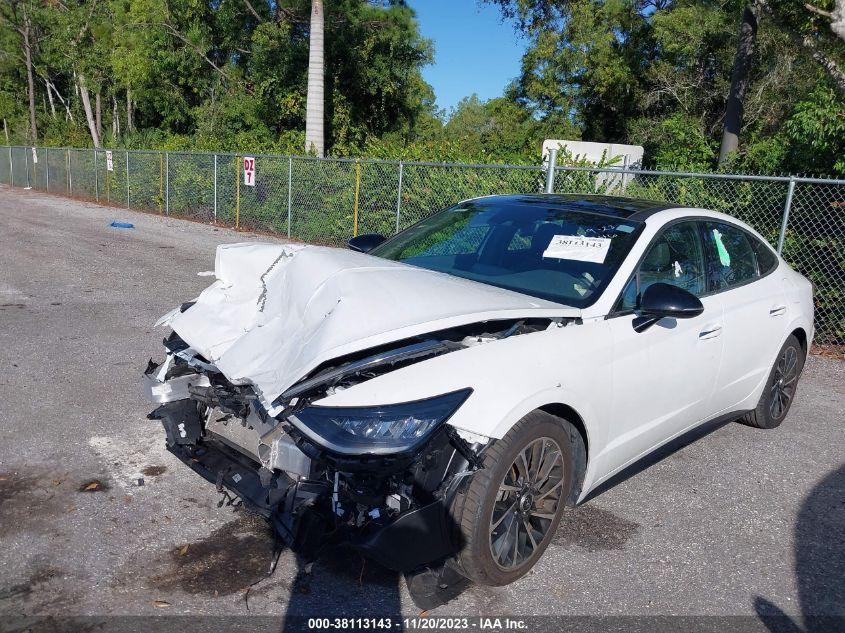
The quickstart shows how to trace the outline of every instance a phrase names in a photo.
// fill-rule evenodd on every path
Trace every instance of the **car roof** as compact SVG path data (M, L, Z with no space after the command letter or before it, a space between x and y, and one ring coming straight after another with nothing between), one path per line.
M465 203L473 203L478 201L493 202L505 206L524 206L541 205L551 208L612 216L634 221L642 221L660 211L679 208L677 204L617 196L578 194L513 194L511 195L495 195L467 200Z

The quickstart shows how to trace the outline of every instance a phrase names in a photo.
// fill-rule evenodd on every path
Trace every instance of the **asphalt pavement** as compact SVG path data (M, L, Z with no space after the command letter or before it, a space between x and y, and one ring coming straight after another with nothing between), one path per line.
M220 495L166 452L161 424L145 419L152 406L141 397L138 380L149 358L161 359L164 330L152 328L160 315L198 294L210 280L195 273L212 269L216 244L271 239L216 227L0 187L0 613L15 615L93 616L203 614L418 616L402 579L349 551L339 550L305 569L290 552L284 550L274 574L267 576L274 542L265 523L229 506L218 507ZM711 616L779 614L802 630L805 616L845 614L845 362L811 356L793 410L781 428L767 432L732 423L703 428L633 468L567 514L546 555L528 576L504 588L473 587L427 615L670 615ZM134 223L134 229L110 228L112 219Z

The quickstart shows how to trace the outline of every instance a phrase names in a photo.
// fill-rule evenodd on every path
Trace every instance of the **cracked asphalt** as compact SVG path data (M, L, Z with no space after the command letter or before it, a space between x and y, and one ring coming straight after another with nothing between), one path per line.
M400 578L351 552L339 550L305 571L290 552L283 552L274 575L267 577L273 541L265 523L219 503L219 494L165 451L161 425L145 418L151 407L140 395L139 377L150 357L160 358L163 332L152 327L158 316L195 295L210 282L195 273L212 269L216 244L269 238L214 227L0 187L0 613L13 616L235 614L380 616L419 614ZM732 423L702 428L627 472L566 516L549 550L531 574L506 588L472 587L430 615L781 615L802 630L806 616L845 614L845 362L811 356L793 410L781 428L767 432ZM114 219L134 222L135 229L109 228Z

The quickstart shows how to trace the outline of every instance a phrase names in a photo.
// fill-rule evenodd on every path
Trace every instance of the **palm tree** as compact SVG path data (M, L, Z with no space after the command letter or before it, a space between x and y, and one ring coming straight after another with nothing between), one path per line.
M323 0L312 0L311 5L309 54L306 118L305 151L313 152L320 157L324 156L324 11Z

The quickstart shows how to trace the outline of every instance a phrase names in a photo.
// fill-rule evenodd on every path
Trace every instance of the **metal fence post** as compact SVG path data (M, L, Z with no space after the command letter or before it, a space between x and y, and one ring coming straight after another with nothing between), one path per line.
M288 190L288 198L287 221L287 237L290 238L291 236L291 225L292 203L292 156L289 156Z
M93 163L94 167L95 193L95 200L99 203L99 186L97 164L97 149L93 149L94 157Z
M70 158L69 149L66 148L66 182L68 195L72 195L72 185L70 163Z
M165 214L169 216L169 152L165 152Z
M558 151L555 147L549 150L549 155L546 178L545 193L554 193L555 174Z
M358 233L359 207L359 199L361 176L361 167L360 162L356 159L355 166L355 175L356 173L354 196L353 221L353 237L357 237Z
M29 165L28 156L29 152L25 149L24 153L25 157L25 162L26 180L27 188L31 188L30 182Z
M218 156L215 152L213 164L214 166L213 183L214 187L213 196L213 212L214 222L218 221L217 220L218 210L218 183L217 179L218 175Z
M126 186L126 208L129 209L130 207L130 182L129 159L129 151L125 149L125 164Z
M241 161L240 156L236 156L235 167L236 202L235 211L235 230L239 229L240 205L240 183Z
M791 176L790 178L786 200L783 213L783 217L778 241L777 250L778 254L782 254L782 253L788 221L791 209L796 181L795 177Z
M13 167L12 147L10 145L9 147L9 153L10 175L10 186L14 186Z
M398 167L397 200L396 207L395 233L399 233L400 221L400 217L402 196L403 174L403 161L400 160Z
M159 213L163 215L164 205L164 153L160 151L159 156L159 195L157 204Z
M49 191L49 147L44 147L45 172L46 176L45 177L46 182L45 185L47 194Z

